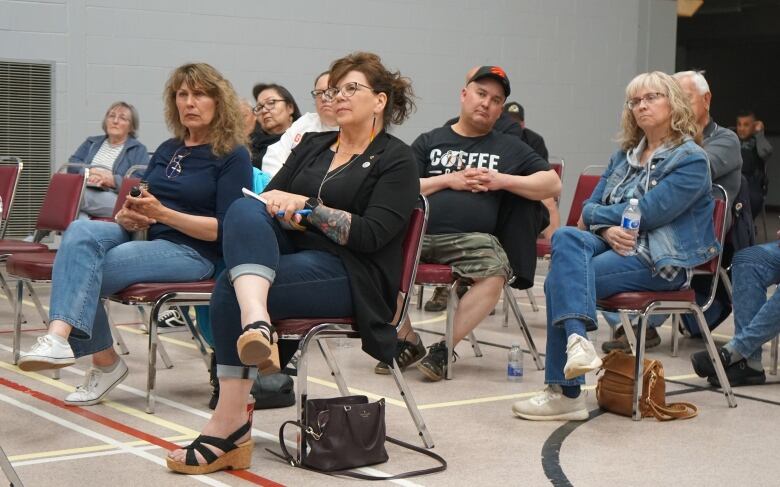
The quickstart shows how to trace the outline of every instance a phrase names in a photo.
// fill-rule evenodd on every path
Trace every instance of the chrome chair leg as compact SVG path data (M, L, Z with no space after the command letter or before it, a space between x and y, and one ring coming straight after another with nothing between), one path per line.
M445 343L447 350L447 368L445 374L445 378L449 380L453 378L454 346L454 316L458 300L456 289L456 280L450 287L450 294L447 301L446 318Z
M698 325L705 340L705 344L709 354L710 359L714 366L719 383L720 382L721 388L726 398L729 407L737 407L735 398L724 368L719 356L717 348L715 344L703 313L699 307L695 306L692 310L696 318Z
M504 298L508 303L515 317L534 361L538 370L544 370L544 363L539 354L532 337L528 326L512 293L509 284L504 284Z
M417 428L419 434L426 448L434 448L434 443L432 437L421 414L414 398L397 363L394 358L394 363L390 370L410 414Z
M346 396L350 395L349 389L344 379L337 362L325 339L317 339L316 342L328 366L342 396ZM344 337L349 338L349 333L345 331Z
M645 345L647 322L647 317L644 313L640 315L639 326L639 332L636 345L635 376L632 407L632 419L639 422L642 418L640 406L640 399L643 389L643 380ZM628 337L629 330L626 331Z

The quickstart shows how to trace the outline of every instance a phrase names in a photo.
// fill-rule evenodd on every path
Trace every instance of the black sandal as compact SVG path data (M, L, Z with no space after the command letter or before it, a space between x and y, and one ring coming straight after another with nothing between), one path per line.
M253 448L253 441L251 437L246 441L238 445L234 443L252 429L250 420L225 439L206 435L200 435L189 445L183 448L186 452L185 463L180 462L167 457L167 466L171 470L179 473L193 475L206 474L222 470L237 470L250 468ZM219 456L204 445L211 445L222 450L223 454ZM199 464L195 453L197 451L207 463Z

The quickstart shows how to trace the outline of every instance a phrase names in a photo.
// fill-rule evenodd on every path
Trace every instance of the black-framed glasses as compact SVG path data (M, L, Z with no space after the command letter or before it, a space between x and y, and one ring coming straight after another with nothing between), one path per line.
M360 87L367 89L375 93L374 89L358 82L349 82L339 87L332 87L326 90L323 94L326 100L333 100L340 92L343 97L348 98L352 97Z
M311 95L314 100L320 99L325 102L332 101L332 98L328 98L327 92L328 90L315 89L310 92Z
M654 103L661 98L667 96L663 93L657 92L648 93L641 97L636 97L628 99L626 102L627 107L632 110L641 104L642 101L649 105Z
M252 111L256 114L260 113L263 109L267 109L268 111L272 111L275 107L276 103L281 102L287 102L283 99L268 99L263 103L259 103L254 107Z
M166 168L165 174L168 179L173 179L177 177L181 174L182 170L182 160L191 154L191 150L186 150L180 153L180 151L185 147L181 147L175 151Z

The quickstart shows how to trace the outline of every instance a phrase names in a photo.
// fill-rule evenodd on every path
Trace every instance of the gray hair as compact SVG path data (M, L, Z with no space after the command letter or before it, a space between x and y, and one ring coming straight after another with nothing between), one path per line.
M112 103L106 112L103 119L102 126L104 133L107 133L107 128L106 121L109 115L115 108L120 107L127 108L130 112L131 116L129 136L135 138L140 125L138 112L134 106L124 101L118 101L113 103Z
M690 77L697 89L700 95L703 95L711 91L710 90L708 83L702 73L698 71L682 71L674 74L673 77L678 81L682 79Z

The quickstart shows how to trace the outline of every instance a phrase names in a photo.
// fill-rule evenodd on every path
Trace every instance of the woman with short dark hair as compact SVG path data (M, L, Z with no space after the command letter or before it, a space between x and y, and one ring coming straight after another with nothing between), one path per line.
M290 92L284 87L275 83L258 83L253 88L253 96L257 103L253 109L257 122L255 130L250 135L250 145L252 152L252 161L254 166L262 170L263 158L268 147L278 141L284 133L301 115L299 108Z

